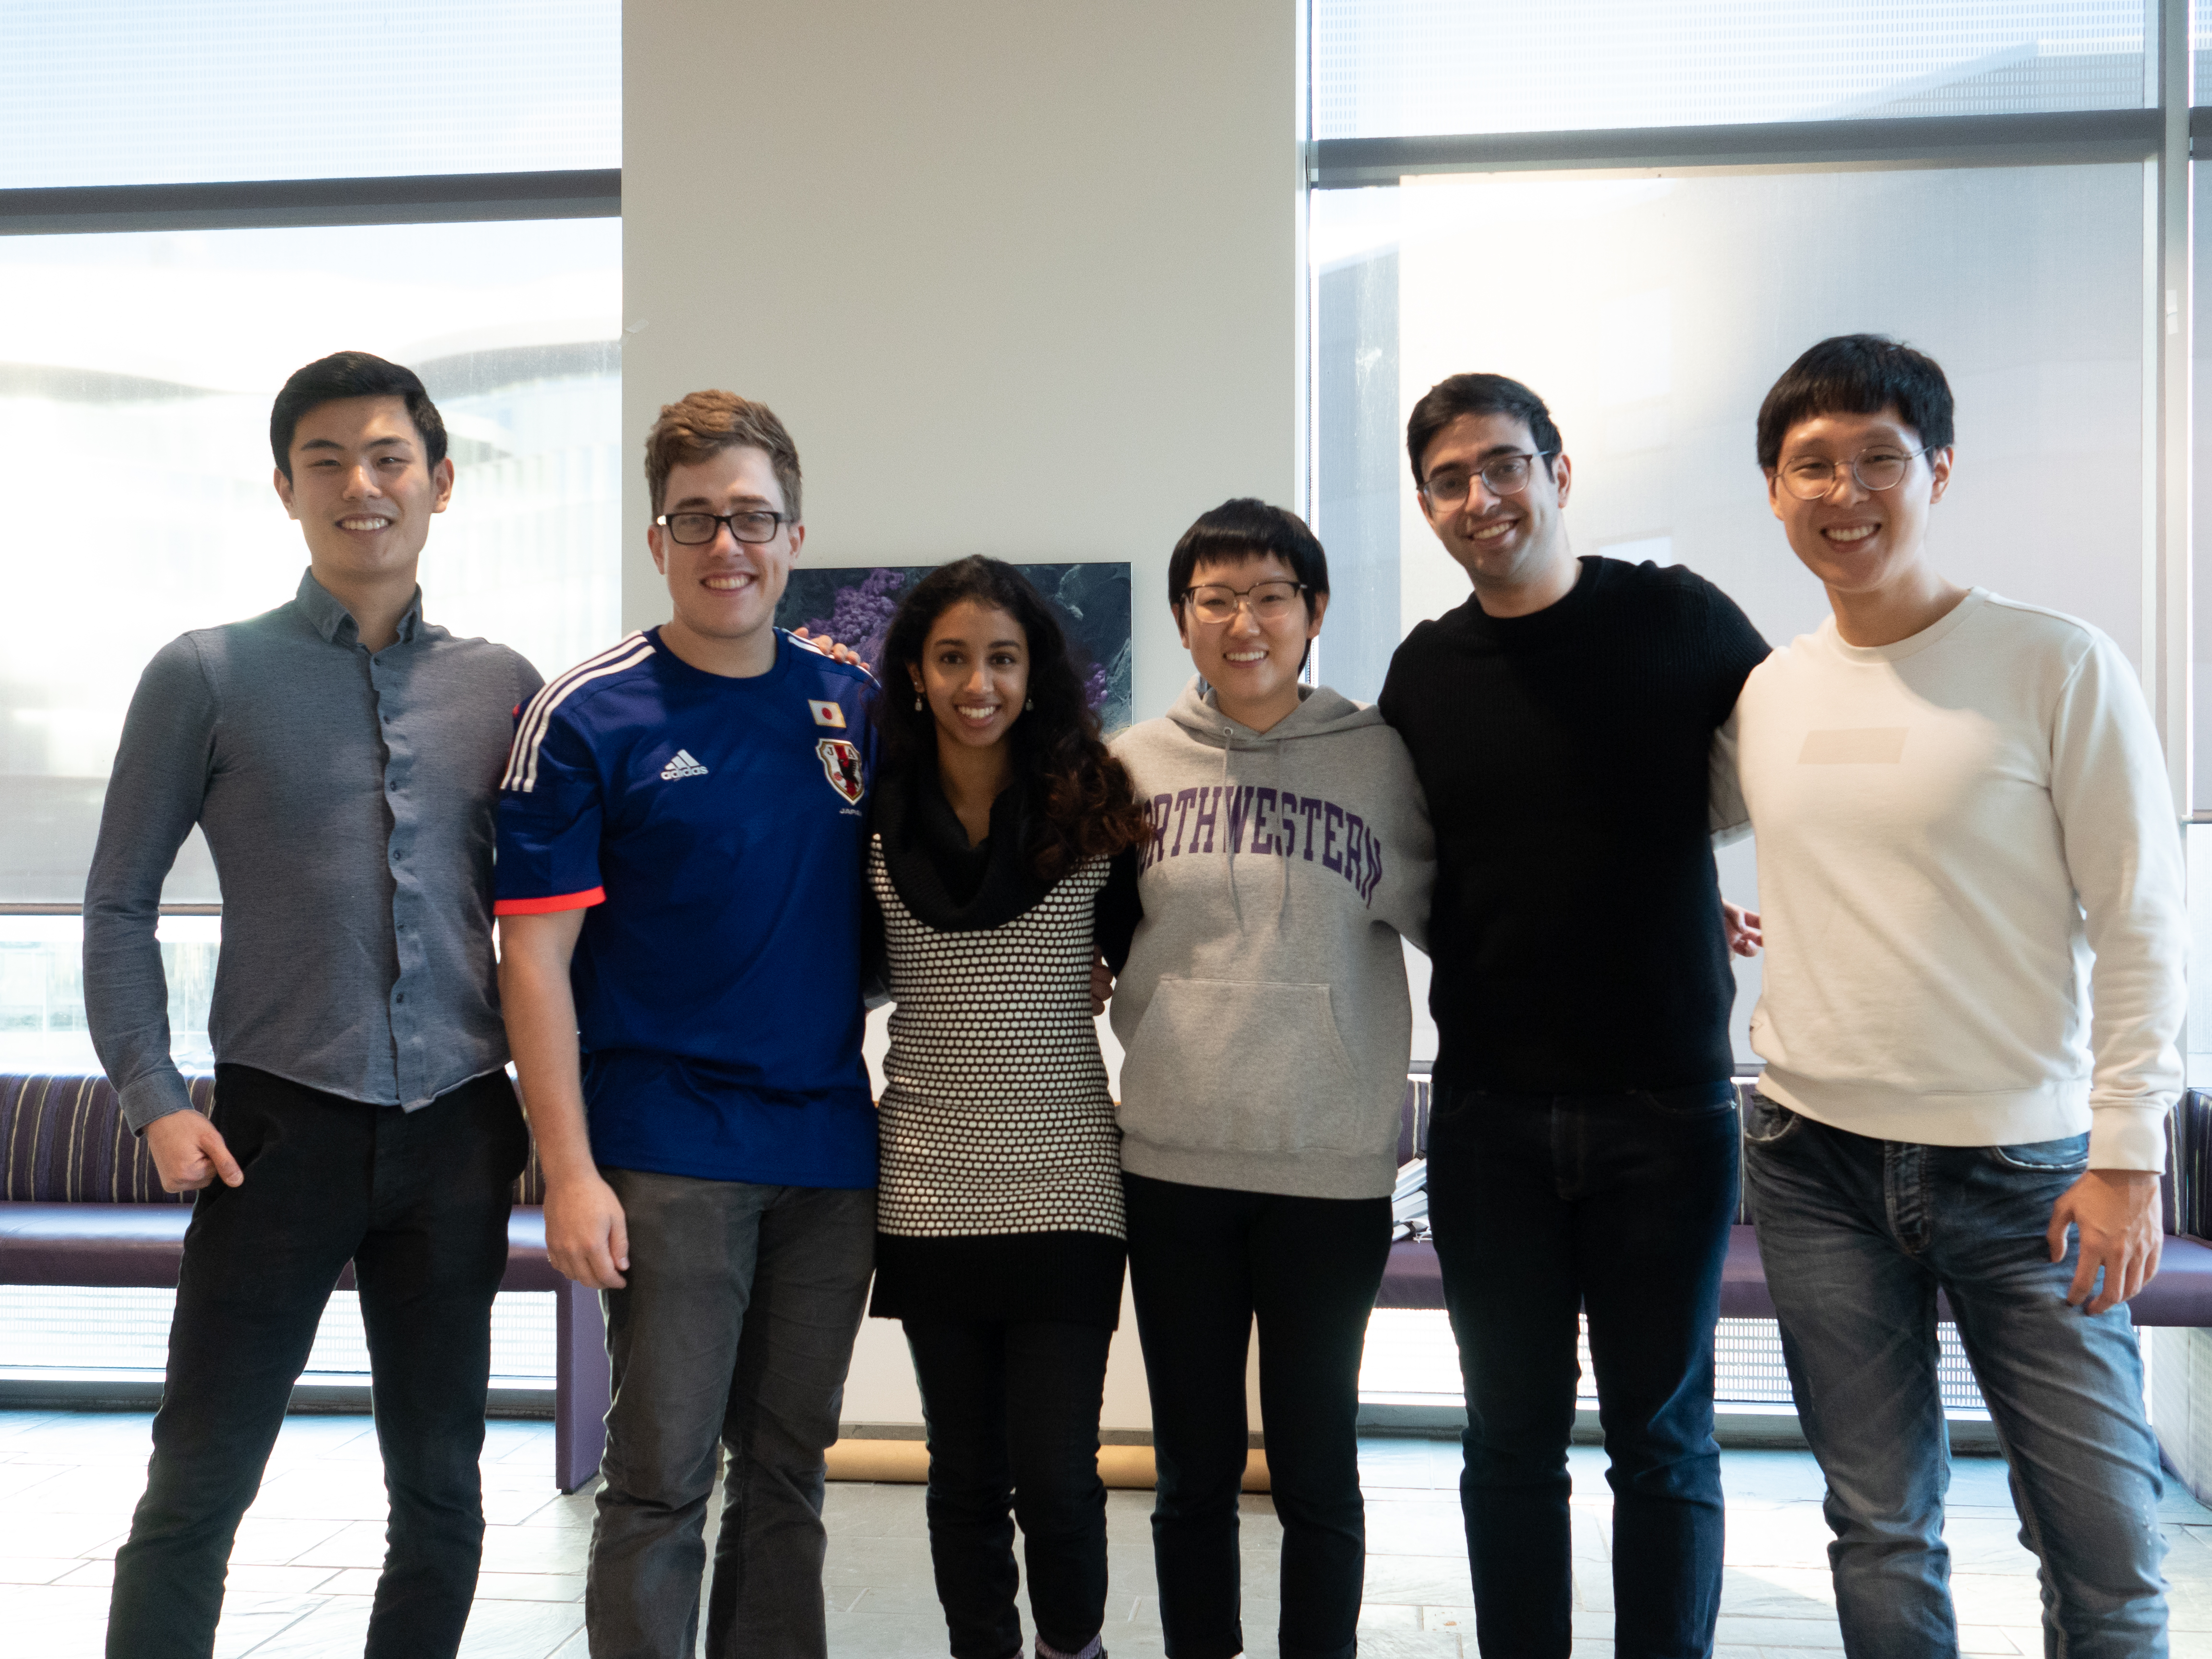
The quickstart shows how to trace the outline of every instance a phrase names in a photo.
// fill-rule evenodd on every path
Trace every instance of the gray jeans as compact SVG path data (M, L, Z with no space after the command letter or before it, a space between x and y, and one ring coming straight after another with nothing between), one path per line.
M630 1259L627 1288L605 1293L614 1391L588 1571L586 1615L592 1659L690 1659L696 1647L704 1558L704 1517L715 1474L717 1441L728 1450L726 1485L706 1621L708 1659L806 1659L827 1653L823 1592L824 1450L836 1437L842 1390L872 1268L875 1191L766 1186L613 1170L603 1172L626 1211Z

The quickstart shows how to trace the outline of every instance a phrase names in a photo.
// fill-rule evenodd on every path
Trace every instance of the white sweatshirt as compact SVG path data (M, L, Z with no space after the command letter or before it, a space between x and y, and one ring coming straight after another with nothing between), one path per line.
M1976 590L1929 629L1885 647L1844 644L1830 619L1767 659L1747 679L1732 722L1744 798L1756 839L1767 960L1751 1042L1767 1064L1761 1091L1814 1120L1875 1139L1956 1146L2030 1143L2089 1131L2092 1167L2156 1170L2164 1165L2163 1121L2183 1082L2177 1043L2185 1003L2186 921L2181 840L2154 729L2133 670L2112 641L2085 622Z

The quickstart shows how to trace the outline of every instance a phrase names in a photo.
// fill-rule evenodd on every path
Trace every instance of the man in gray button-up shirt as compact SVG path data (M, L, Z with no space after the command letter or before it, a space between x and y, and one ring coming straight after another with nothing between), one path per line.
M392 1517L366 1651L410 1659L454 1652L471 1602L483 1528L478 1482L491 1302L505 1266L509 1187L526 1156L526 1134L507 1079L490 928L495 791L517 708L541 678L517 653L424 623L415 573L431 516L444 510L453 479L439 415L411 372L358 352L304 368L280 394L270 422L277 492L304 532L312 562L291 602L247 621L185 634L156 653L133 697L107 796L85 902L85 993L93 1038L132 1127L145 1134L169 1190L199 1189L186 1243L148 1490L117 1562L107 1651L136 1659L210 1652L227 1561L338 1270L354 1262L369 1343ZM169 1051L167 990L155 933L161 884L193 823L204 828L222 884L224 931L210 1026L218 1080L212 1120L194 1110Z

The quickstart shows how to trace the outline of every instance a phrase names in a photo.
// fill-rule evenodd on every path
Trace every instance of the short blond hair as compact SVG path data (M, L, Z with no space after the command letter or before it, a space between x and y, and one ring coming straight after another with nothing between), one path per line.
M703 390L663 406L646 441L645 471L654 515L662 512L667 478L675 466L701 463L736 447L752 447L766 453L783 496L785 511L794 523L801 519L801 471L797 448L780 420L766 405L722 390Z

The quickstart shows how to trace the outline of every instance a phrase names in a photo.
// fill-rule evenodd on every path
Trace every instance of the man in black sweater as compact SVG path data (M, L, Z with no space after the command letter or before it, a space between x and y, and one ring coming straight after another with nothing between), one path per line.
M1710 837L1741 811L1714 812L1713 738L1766 646L1732 600L1687 569L1573 556L1563 521L1572 468L1542 399L1504 376L1462 374L1425 393L1408 422L1408 454L1426 521L1474 586L1467 604L1414 629L1395 653L1379 706L1410 747L1437 831L1438 865L1431 933L1431 1006L1439 1033L1429 1164L1430 1208L1468 1399L1462 1493L1480 1645L1486 1653L1565 1656L1572 1636L1568 1445L1576 1413L1577 1313L1586 1310L1613 1492L1616 1652L1624 1659L1709 1653L1721 1591L1723 1515L1711 1400L1720 1275L1736 1202L1738 1140L1727 1024L1735 988Z

